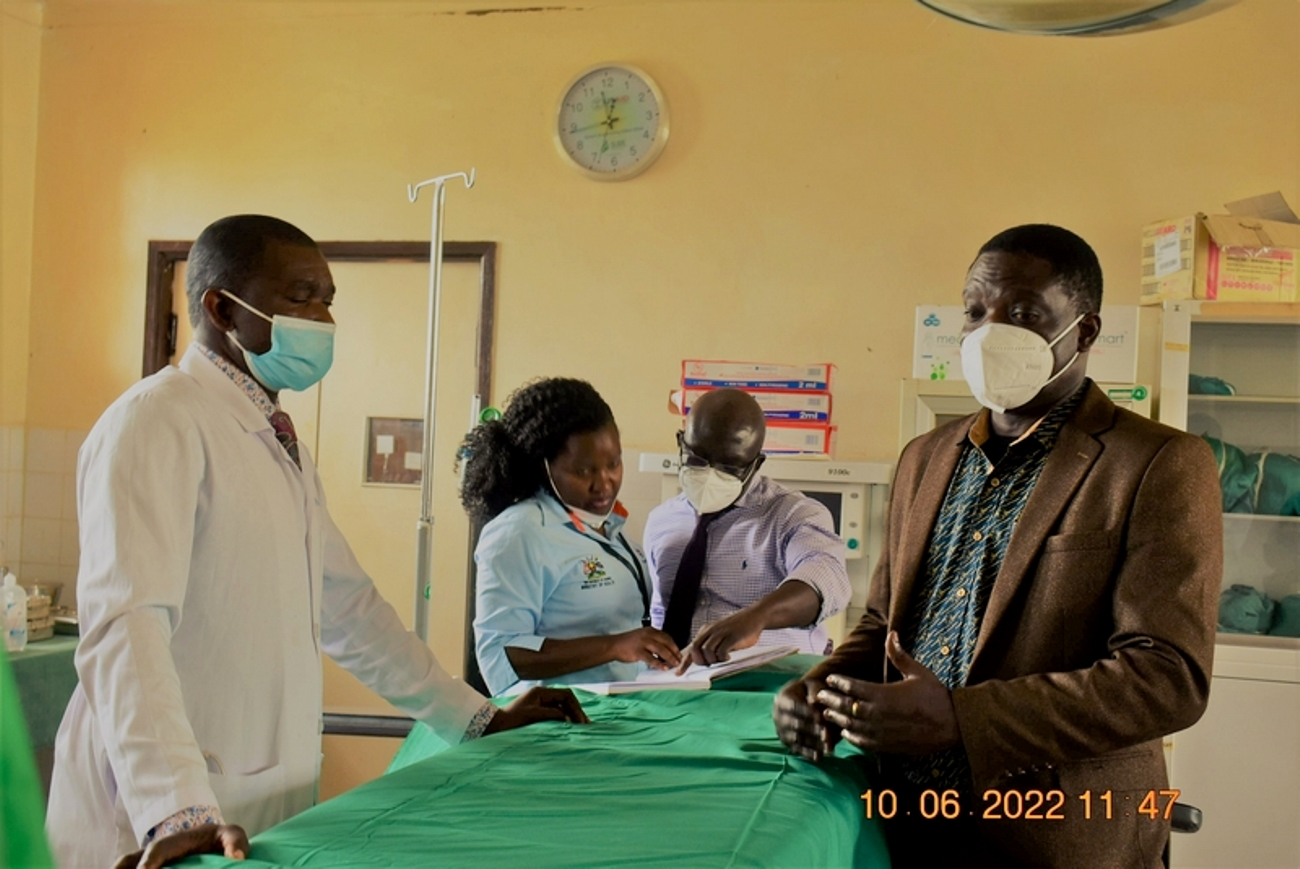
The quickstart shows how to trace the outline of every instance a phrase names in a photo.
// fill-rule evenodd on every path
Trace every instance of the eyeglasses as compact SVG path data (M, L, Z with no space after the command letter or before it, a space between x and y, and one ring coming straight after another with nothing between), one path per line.
M712 468L722 473L744 481L749 477L756 465L758 458L748 464L740 466L711 462L693 452L685 443L683 433L679 431L676 436L679 449L679 460L682 467L695 468Z

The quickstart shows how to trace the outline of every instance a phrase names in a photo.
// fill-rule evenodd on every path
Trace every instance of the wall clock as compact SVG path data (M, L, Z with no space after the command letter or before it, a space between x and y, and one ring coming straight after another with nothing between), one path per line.
M654 162L665 147L669 131L668 108L660 88L643 70L625 64L602 63L582 71L564 88L556 114L555 142L563 157L587 177L600 180L624 180L640 174Z

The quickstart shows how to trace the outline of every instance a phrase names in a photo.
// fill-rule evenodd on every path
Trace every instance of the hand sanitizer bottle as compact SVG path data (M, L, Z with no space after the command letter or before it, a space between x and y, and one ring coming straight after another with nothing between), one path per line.
M27 644L27 603L26 590L18 585L16 577L13 573L7 573L4 578L3 589L3 607L5 642L7 652L22 652Z

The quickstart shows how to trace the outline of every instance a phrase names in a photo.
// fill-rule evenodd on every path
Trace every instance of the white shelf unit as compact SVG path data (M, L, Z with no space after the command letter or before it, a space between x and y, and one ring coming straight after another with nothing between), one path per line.
M1203 867L1300 867L1300 657L1300 638L1218 633L1209 707L1200 723L1168 739L1171 785L1181 790L1181 801L1200 807L1206 816L1198 834L1173 837L1171 862L1180 869ZM1158 420L1196 434L1208 435L1252 453L1264 450L1300 456L1300 303L1257 304L1167 300L1160 308L1160 386L1156 396ZM1234 584L1252 585L1275 600L1300 592L1300 518L1233 513L1224 515L1224 589ZM1235 395L1189 395L1189 374L1217 377L1235 387Z

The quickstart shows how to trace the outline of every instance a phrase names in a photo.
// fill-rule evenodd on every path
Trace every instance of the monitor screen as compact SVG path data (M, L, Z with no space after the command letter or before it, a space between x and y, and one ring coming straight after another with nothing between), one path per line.
M819 491L802 489L803 494L818 501L827 507L832 517L834 532L838 535L842 534L840 526L842 509L843 494L839 492L827 491Z

